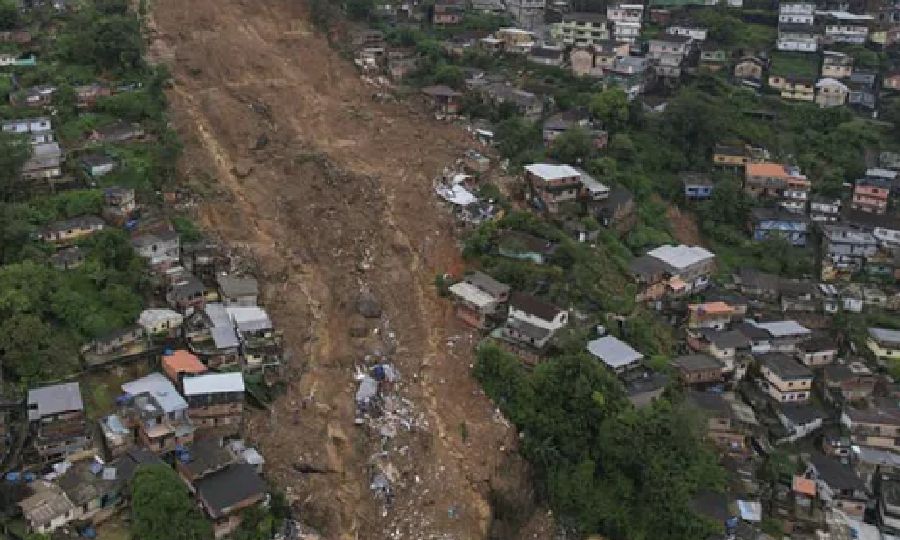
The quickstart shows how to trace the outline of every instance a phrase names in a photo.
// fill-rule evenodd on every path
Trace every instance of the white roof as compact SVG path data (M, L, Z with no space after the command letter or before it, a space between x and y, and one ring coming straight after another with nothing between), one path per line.
M138 324L145 327L154 325L156 323L163 321L174 320L176 319L180 321L183 320L183 316L179 313L170 309L146 309L139 315Z
M544 164L540 163L526 166L525 170L534 175L546 181L554 180L576 176L576 177L581 175L580 171L568 165Z
M865 175L867 177L874 177L888 179L892 180L897 178L898 172L893 170L881 168L870 168L866 170Z
M448 288L450 292L466 301L471 303L480 308L485 308L495 303L495 299L489 294L469 283L463 281L455 284Z
M900 343L900 330L895 330L883 328L869 328L868 331L870 336L879 342Z
M770 333L773 337L779 337L810 334L812 331L793 320L777 321L760 323L750 320L748 321L757 327L765 330Z
M227 373L210 373L183 378L183 387L185 396L208 394L230 392L243 392L245 388L243 377L240 372L231 372Z
M131 395L137 395L146 392L153 396L160 407L167 413L187 409L188 405L184 399L178 392L172 383L165 376L158 372L154 372L144 377L121 385L122 390Z
M836 79L829 77L820 79L816 84L816 87L819 88L827 86L837 86L841 87L844 91L848 91L848 87Z
M451 187L441 186L435 187L436 191L442 198L451 203L461 206L468 206L468 205L478 201L477 197L467 190L463 185L456 183Z
M661 261L676 269L683 269L702 261L714 258L715 254L699 246L692 246L680 245L676 246L668 245L664 245L649 251L647 254Z
M237 327L250 330L269 329L273 328L272 323L267 313L263 308L256 306L229 306L224 309Z
M846 20L869 21L874 20L873 15L863 14L855 14L845 11L816 11L816 15L825 16L831 16L839 19Z
M639 361L643 358L643 355L624 342L613 336L606 336L601 338L588 342L587 349L591 354L598 358L611 368L618 368L630 365Z

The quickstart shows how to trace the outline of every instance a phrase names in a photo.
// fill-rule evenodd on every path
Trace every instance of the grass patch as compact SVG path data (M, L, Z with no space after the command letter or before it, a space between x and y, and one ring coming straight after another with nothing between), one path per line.
M774 53L772 56L772 62L770 72L773 75L815 78L818 72L818 56L814 55L808 55L801 53Z

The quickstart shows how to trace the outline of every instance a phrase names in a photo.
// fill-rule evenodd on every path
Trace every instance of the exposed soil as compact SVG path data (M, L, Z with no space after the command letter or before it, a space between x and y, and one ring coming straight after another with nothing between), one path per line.
M670 223L672 235L677 242L688 245L702 245L701 237L695 215L689 211L681 209L674 205L670 205L667 210L666 215Z
M474 337L455 323L448 300L437 297L434 275L463 268L450 214L435 201L431 180L473 144L460 128L438 123L409 104L377 104L372 99L373 89L309 27L304 2L295 0L192 0L154 0L149 23L152 59L169 64L173 77L171 119L186 144L181 170L186 183L201 186L211 192L197 211L203 225L232 246L248 251L261 269L265 304L284 333L289 353L289 389L268 414L257 414L248 421L248 431L267 459L267 471L293 499L303 521L321 528L328 538L487 539L497 493L523 514L507 520L540 523L500 534L506 538L548 538L548 520L530 516L527 471L515 453L515 435L469 375ZM420 421L412 430L382 441L354 423L355 366L377 352L387 352L403 377L396 394L408 400ZM387 507L369 492L373 463L383 447L397 472L393 504ZM365 319L356 312L360 291L369 289L384 309L381 319Z

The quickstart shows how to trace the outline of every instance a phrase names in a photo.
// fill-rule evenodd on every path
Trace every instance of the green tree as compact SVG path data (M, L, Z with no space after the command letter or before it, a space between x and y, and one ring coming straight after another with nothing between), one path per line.
M19 12L17 0L0 0L0 30L10 30L16 28L19 22Z
M19 179L21 168L30 156L30 146L21 138L4 132L0 134L0 202L9 201L16 195L20 188Z
M593 141L589 133L584 128L578 127L568 130L553 141L550 153L556 159L564 163L575 164L586 164L594 152L594 148Z
M435 71L434 76L434 81L439 84L443 84L456 89L462 89L464 86L465 76L462 70L457 66L446 64L440 64Z
M208 540L213 538L211 527L192 500L185 486L172 469L166 465L143 465L138 468L134 477L132 491L132 515L131 530L134 537L143 540Z
M344 4L347 16L352 19L361 20L367 20L372 14L374 7L374 0L346 0Z
M593 96L589 106L591 113L603 123L604 128L610 132L615 132L625 127L629 118L629 103L626 95L621 89L615 88L609 88Z
M503 121L497 126L495 134L499 149L502 155L516 162L523 162L525 157L529 152L540 148L542 144L540 128L516 115Z

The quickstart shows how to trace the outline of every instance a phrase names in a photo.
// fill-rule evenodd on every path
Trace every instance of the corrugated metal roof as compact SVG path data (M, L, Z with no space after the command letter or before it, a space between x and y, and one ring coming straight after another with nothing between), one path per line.
M83 411L83 403L78 382L72 382L33 389L29 391L27 401L29 408L29 420L36 420L42 417L68 411Z
M592 341L587 344L587 350L593 355L597 357L607 365L613 368L623 367L641 360L643 355L624 342L613 336L607 336Z
M213 373L183 378L183 386L185 396L230 392L243 392L245 388L243 377L241 373L237 372L230 373Z
M177 411L187 409L187 403L174 386L163 374L156 372L136 380L122 384L121 388L125 392L132 395L147 393L151 395L164 412L168 413Z

